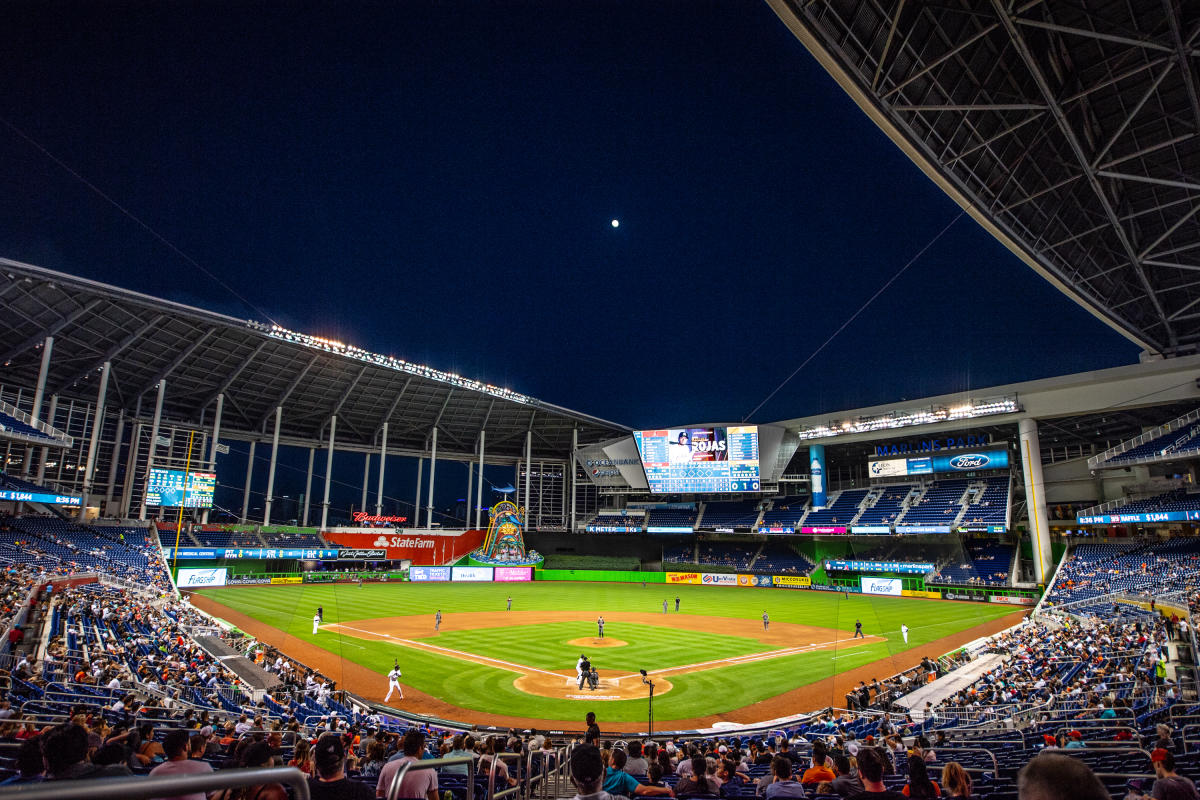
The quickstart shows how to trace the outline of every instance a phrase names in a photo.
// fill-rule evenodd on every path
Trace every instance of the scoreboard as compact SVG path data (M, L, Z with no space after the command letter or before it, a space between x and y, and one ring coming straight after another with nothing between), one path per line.
M212 508L215 486L215 473L199 472L186 472L186 481L184 471L159 468L151 468L147 480L145 505L167 507Z
M643 431L635 431L634 435L651 493L705 493L752 492L760 490L759 442L757 425L728 427L680 428Z

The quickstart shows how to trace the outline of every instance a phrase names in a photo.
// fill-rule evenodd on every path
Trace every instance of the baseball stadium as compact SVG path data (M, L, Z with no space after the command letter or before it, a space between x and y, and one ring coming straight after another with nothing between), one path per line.
M471 377L320 336L0 256L0 552L4 600L0 666L0 797L264 797L245 788L278 785L280 796L546 800L597 795L663 794L707 800L784 796L923 796L932 776L947 797L1193 797L1200 774L1200 649L1194 627L1200 590L1200 284L1193 279L1200 240L1200 14L1181 3L912 4L766 0L779 23L904 156L1015 258L1142 353L1134 364L787 418L674 419L642 430Z

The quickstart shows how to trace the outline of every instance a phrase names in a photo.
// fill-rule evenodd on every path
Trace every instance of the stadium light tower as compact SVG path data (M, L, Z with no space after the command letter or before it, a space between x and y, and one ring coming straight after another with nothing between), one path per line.
M648 703L648 736L652 736L653 732L653 707L654 685L653 681L649 679L646 669L639 669L643 684L647 685L649 690Z

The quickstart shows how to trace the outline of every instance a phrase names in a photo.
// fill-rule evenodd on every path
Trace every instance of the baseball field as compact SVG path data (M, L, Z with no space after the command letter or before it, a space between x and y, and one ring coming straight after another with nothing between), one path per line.
M860 680L882 679L929 656L939 656L975 638L1015 624L1023 612L1003 605L767 588L555 582L517 584L409 583L272 585L208 589L192 594L193 603L326 674L342 687L373 700L383 700L388 688L386 674L398 662L405 698L392 697L389 706L480 724L578 728L586 711L595 710L608 730L646 730L648 688L638 670L646 669L655 685L655 729L689 729L721 722L757 722L830 705L843 706L845 692ZM585 653L600 674L600 687L579 689L575 662ZM325 620L314 635L312 617L322 606ZM599 639L597 617L605 616L605 638ZM856 621L861 621L864 638L853 638ZM907 645L901 636L901 624L910 627ZM435 631L435 613L440 610L443 618Z

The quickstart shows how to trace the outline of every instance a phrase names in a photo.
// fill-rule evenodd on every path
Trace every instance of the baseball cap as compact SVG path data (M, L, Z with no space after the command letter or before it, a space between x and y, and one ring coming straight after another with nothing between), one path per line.
M1168 755L1168 751L1164 748L1157 748L1151 752L1151 762L1159 762L1165 760Z
M1082 739L1082 733L1078 730L1073 730L1069 732L1068 736L1073 739Z
M1049 734L1043 734L1043 740L1046 745L1052 746L1057 744L1057 739L1053 735Z
M333 733L326 733L319 738L313 750L314 756L314 762L319 771L333 769L345 758L345 751L341 736Z
M572 777L579 783L591 783L600 779L604 773L604 764L599 750L595 745L583 744L572 749L570 765Z

